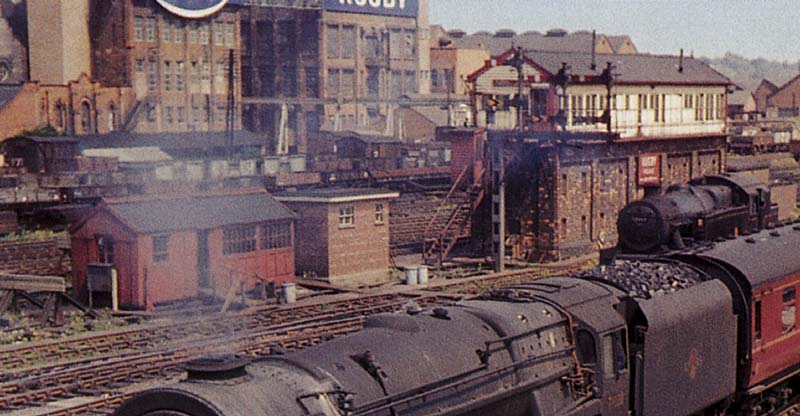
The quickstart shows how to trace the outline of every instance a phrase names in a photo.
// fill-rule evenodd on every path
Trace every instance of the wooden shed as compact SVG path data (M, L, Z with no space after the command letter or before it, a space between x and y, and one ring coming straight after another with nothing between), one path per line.
M224 296L233 287L253 288L257 283L272 281L278 284L294 280L294 214L285 206L262 191L236 194L217 194L104 200L81 220L70 228L72 248L73 292L85 301L110 303L116 297L121 308L150 309L154 304L209 294Z

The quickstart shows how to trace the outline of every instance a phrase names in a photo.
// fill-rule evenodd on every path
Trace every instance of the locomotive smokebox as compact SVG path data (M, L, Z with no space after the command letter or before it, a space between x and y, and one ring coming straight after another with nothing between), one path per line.
M656 206L648 200L640 200L627 205L624 209L620 211L618 223L618 232L620 245L634 252L648 252L669 241L669 224L665 220L657 206Z

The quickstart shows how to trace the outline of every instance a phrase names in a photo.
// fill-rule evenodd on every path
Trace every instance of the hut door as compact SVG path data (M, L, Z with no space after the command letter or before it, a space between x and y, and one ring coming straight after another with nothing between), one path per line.
M208 244L208 240L209 230L198 230L197 235L197 256L198 284L199 288L205 289L210 287L209 257Z

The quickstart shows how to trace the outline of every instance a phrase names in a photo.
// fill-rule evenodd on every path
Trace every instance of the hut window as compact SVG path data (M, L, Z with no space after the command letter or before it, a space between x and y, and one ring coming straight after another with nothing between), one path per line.
M339 208L339 228L349 227L353 227L355 218L354 213L354 205L344 206Z
M114 264L114 242L112 237L108 236L97 236L96 240L98 251L98 262L103 263L110 264Z
M256 250L256 226L252 225L245 225L243 226L226 227L223 231L223 254L227 255L231 254L240 253L252 252Z
M153 262L155 263L162 262L168 260L168 247L169 235L160 235L158 236L153 236Z
M273 249L289 247L291 246L291 223L273 223L271 224L266 224L262 226L262 232L260 238L261 249Z

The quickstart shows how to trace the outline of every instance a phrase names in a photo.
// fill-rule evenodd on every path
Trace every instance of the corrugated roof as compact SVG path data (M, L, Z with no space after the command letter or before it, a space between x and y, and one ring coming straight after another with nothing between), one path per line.
M198 229L210 229L228 225L246 224L294 218L294 214L284 205L266 193L254 193L250 194L201 196L189 196L176 198L139 201L109 201L106 206L121 220L137 232L146 233L155 233L179 230Z
M228 139L226 131L219 132L149 133L114 132L108 134L77 136L72 137L68 136L60 136L57 140L67 140L78 141L81 149L110 148L157 147L163 149L185 149L219 147L227 147ZM244 130L234 131L233 146L259 146L269 144L265 136Z
M87 149L82 151L83 156L102 157L113 157L117 158L119 162L126 163L147 163L169 161L174 159L157 147L136 147L134 148L105 148Z
M510 37L496 37L493 33L485 32L479 32L459 38L451 38L454 47L468 49L486 49L492 55L499 55L513 46L531 50L554 51L592 52L592 33L583 31L555 36L534 32L528 32ZM603 35L598 34L598 38Z
M409 108L418 113L425 118L429 120L437 126L448 126L448 109L443 109L439 106L413 106Z
M595 54L596 70L591 69L592 53L529 51L526 56L552 74L556 74L562 67L562 63L566 63L571 66L571 75L576 76L600 76L608 61L617 67L614 73L619 75L614 80L619 83L651 83L727 85L732 83L729 79L698 59L683 57L683 70L679 71L680 58L677 56L641 54Z

